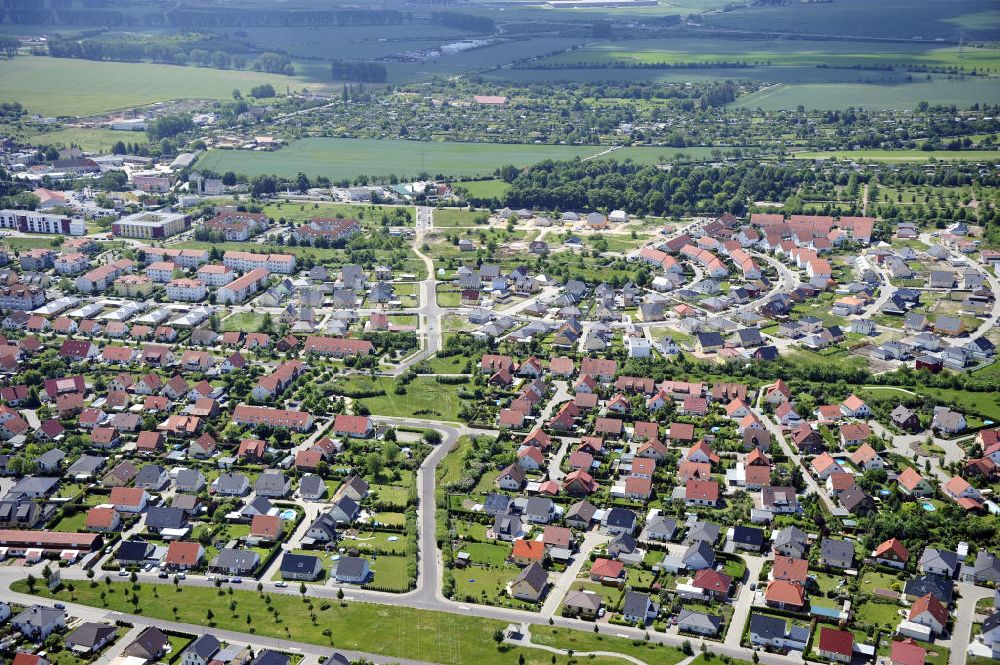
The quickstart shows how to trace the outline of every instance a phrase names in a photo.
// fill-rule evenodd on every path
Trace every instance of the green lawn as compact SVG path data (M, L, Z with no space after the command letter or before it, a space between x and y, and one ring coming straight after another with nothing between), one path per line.
M490 180L470 181L459 181L454 183L454 187L460 187L466 191L470 197L487 198L495 197L500 198L504 196L510 188L510 184L502 180L496 179L488 179Z
M419 376L406 386L406 394L400 395L394 392L395 380L388 377L380 377L373 379L367 376L355 375L338 381L338 386L342 388L348 385L350 390L383 390L386 394L379 396L362 398L358 400L367 407L372 414L401 417L421 417L433 420L457 421L459 408L461 401L457 393L463 386L437 383L433 376Z
M346 538L342 541L344 547L354 547L361 551L368 552L377 550L389 554L404 554L406 550L406 540L404 535L386 532L363 532L357 535L357 539L350 538ZM397 538L391 542L389 538Z
M18 101L29 110L52 116L84 116L162 101L178 99L230 99L234 87L247 91L253 86L268 83L281 90L288 86L298 90L306 87L303 80L275 74L141 63L103 62L30 56L0 62L0 90L4 91L5 101Z
M76 532L83 531L87 515L87 511L83 510L69 517L63 517L52 530L60 532Z
M606 605L616 604L623 594L623 591L615 587L602 585L601 584L587 581L579 580L572 583L570 589L574 590L591 591L597 593L603 597Z
M551 663L550 654L532 649L507 648L501 652L492 645L492 632L506 627L507 622L483 619L466 615L418 610L396 606L351 602L342 607L335 602L325 609L317 602L313 603L314 623L305 602L295 594L264 594L270 601L270 606L254 591L235 590L231 597L237 604L235 618L226 609L227 600L220 598L216 589L183 586L177 593L170 584L144 584L135 592L139 601L136 607L124 597L129 583L112 582L109 588L102 584L93 589L84 584L77 585L73 594L63 589L54 594L37 586L38 596L130 613L140 612L152 619L170 620L242 632L246 630L246 614L259 619L251 624L257 635L375 653L391 657L405 657L448 665L466 665L473 662L488 665L509 665L523 654L528 665L546 665ZM608 650L634 650L629 641L608 639L603 643ZM680 660L680 651L659 648L667 659L660 662L670 665ZM564 632L551 638L558 646L571 645ZM14 583L15 591L28 592L26 581ZM214 617L211 623L206 620L207 609L213 609ZM567 665L568 658L559 657L556 665ZM99 598L102 591L106 592L106 601ZM601 665L620 661L606 659ZM579 637L590 639L589 634L579 633ZM322 633L330 629L330 638Z
M454 286L439 283L436 287L436 297L437 303L440 307L455 308L459 307L461 302L461 292Z
M855 607L855 620L881 628L890 628L898 624L900 619L898 612L898 607L894 604L867 601Z
M603 651L612 651L629 655L646 662L661 665L672 665L686 658L680 649L621 638L548 626L533 626L531 630L533 643L565 649L572 649L576 652ZM604 627L605 631L614 632L614 626Z
M451 374L464 373L469 358L460 354L444 357L434 356L426 361L429 365L432 371L437 374Z
M407 564L411 559L401 556L379 556L377 557L367 557L371 562L370 566L373 572L372 584L381 588L385 588L402 592L409 589L409 582L407 574Z
M902 590L902 583L893 575L872 570L868 570L863 574L860 587L867 590L878 588L893 590Z
M471 566L464 569L457 569L453 570L455 581L455 599L461 602L470 597L476 602L488 604L496 604L513 600L505 591L506 585L518 575L519 569L512 565L501 568L484 568L476 566Z
M4 238L2 244L12 252L18 252L38 248L58 248L61 243L60 236L55 236L41 235L36 237L10 237Z
M471 211L465 208L438 208L433 211L433 224L435 228L442 227L477 227L476 220L487 220L489 213L485 211Z
M66 127L51 131L32 134L27 138L35 144L61 145L65 146L76 145L86 151L105 152L110 152L115 143L119 141L127 143L135 143L146 144L147 136L145 132L118 131L106 129Z
M256 332L260 330L261 326L267 315L250 312L238 312L232 314L221 321L220 325L222 332L232 331Z
M504 566L507 558L511 552L511 545L508 544L504 545L489 543L473 543L465 543L459 548L463 551L468 552L471 556L472 563L476 564L494 566Z

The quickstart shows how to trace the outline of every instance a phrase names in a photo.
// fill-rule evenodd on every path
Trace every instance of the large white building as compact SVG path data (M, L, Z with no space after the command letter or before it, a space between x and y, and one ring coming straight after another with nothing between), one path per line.
M215 264L208 264L200 267L197 272L197 278L202 281L207 285L213 287L221 287L226 285L233 281L235 277L235 271L231 268L223 265Z
M240 272L245 272L258 269L264 269L270 272L282 274L293 274L295 269L295 255L283 254L259 254L241 251L226 251L223 257L224 265Z
M166 284L166 292L168 297L173 300L194 302L199 301L205 298L207 292L205 284L199 280L186 278L182 278L172 280Z
M180 233L189 227L190 222L188 217L181 213L157 211L146 211L124 217L112 224L112 231L115 236L145 239L161 239Z
M216 297L218 303L225 304L242 303L258 291L267 280L270 273L265 269L253 269L241 277L218 289Z
M0 211L0 228L14 229L26 233L36 233L59 234L81 236L87 232L84 220L32 211L4 209Z

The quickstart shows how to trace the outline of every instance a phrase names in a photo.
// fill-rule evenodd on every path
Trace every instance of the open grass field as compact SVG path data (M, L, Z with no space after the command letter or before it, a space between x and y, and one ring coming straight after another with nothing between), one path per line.
M463 615L349 601L343 607L334 602L326 609L314 603L315 622L308 620L308 607L298 595L284 594L261 595L251 591L234 591L231 597L237 604L235 615L227 611L219 611L220 601L215 588L183 587L177 592L168 584L143 584L133 593L139 598L136 606L124 598L131 585L114 581L109 587L78 585L72 595L64 588L54 594L38 587L38 596L129 613L139 612L152 619L170 620L242 632L246 630L245 615L259 618L253 625L257 635L370 652L392 657L403 657L449 665L464 665L475 662L485 665L507 665L523 656L527 665L547 665L552 662L550 653L534 649L505 648L502 652L492 644L492 631L505 628L507 623ZM605 637L604 650L624 652L633 648L630 641ZM672 665L681 659L680 651L658 647L657 654L667 659L652 661ZM551 638L556 646L574 648L563 631ZM621 659L605 658L587 661L596 665L621 664ZM568 665L569 657L557 657L555 665ZM18 591L27 592L27 583L20 581L15 584ZM215 613L212 623L206 622L206 613L211 607ZM106 601L100 598L101 591L106 591ZM578 634L589 639L589 634Z
M147 135L143 132L129 132L100 129L67 127L53 131L33 134L26 138L30 141L41 144L70 146L77 145L86 151L109 152L118 141L143 144L147 143Z
M51 116L84 116L167 100L196 98L207 99L230 99L234 87L246 90L255 85L270 83L283 90L288 86L298 90L309 87L303 80L284 76L244 71L225 71L212 69L140 63L101 62L30 56L0 62L0 90L4 91L4 101L18 101L28 110Z
M255 332L260 330L261 326L265 319L265 315L251 312L238 312L232 314L221 321L221 328L222 332L235 331Z
M912 82L882 81L882 72L851 72L866 82L778 84L740 98L734 103L740 107L768 110L795 109L799 104L809 109L842 109L859 107L873 109L914 109L922 100L934 105L948 105L969 106L975 103L995 103L1000 101L1000 80L994 78L972 77L950 79L941 75Z
M532 639L533 643L562 648L570 648L577 652L600 651L613 651L626 654L648 663L656 663L660 665L672 665L684 659L684 654L678 649L602 635L549 626L532 626ZM605 630L614 630L613 626Z
M761 66L828 66L832 67L925 65L931 67L954 67L987 72L1000 71L1000 50L992 48L964 48L922 43L902 43L831 41L727 39L719 38L665 38L598 44L563 53L541 60L542 64L584 65L633 64L705 64L723 62L736 62Z
M461 181L454 183L456 187L461 187L467 192L469 196L486 198L493 197L499 198L505 195L511 186L502 180L496 179L488 179L490 180L470 181Z
M248 175L272 174L293 177L300 171L310 176L323 175L335 181L350 180L361 174L376 175L415 176L420 173L475 176L492 174L497 168L509 164L522 167L547 159L569 159L594 155L605 149L599 146L546 145L540 144L492 144L449 142L420 142L401 140L324 138L300 139L277 151L261 152L212 150L204 154L197 162L199 168L220 172L231 171ZM652 163L680 151L675 148L626 148L610 154L618 160L628 158L645 163ZM693 153L690 148L680 152Z
M394 392L395 383L393 379L384 377L374 379L364 376L355 375L341 381L338 385L349 386L353 390L385 390L385 395L359 399L373 414L380 415L402 417L421 417L433 420L457 421L461 401L457 393L463 386L437 383L432 376L419 376L406 386L406 394L399 395Z

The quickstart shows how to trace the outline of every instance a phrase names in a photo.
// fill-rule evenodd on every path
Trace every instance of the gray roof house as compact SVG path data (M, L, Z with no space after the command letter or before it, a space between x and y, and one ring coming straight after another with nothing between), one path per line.
M320 500L325 496L327 489L325 483L320 476L313 474L304 474L299 481L299 494L303 499L310 500Z
M665 517L662 513L658 513L647 518L641 537L646 540L669 541L673 539L677 529L677 523L674 519Z
M140 469L135 478L134 486L153 491L157 491L165 487L169 481L169 474L165 468L156 464L147 464Z
M605 513L602 525L607 532L612 534L623 533L632 534L635 528L637 519L635 513L627 509L619 507L613 507Z
M1000 557L981 548L977 554L975 562L971 564L966 564L962 566L960 577L963 581L978 583L981 582L1000 582Z
M210 634L203 634L190 644L182 655L182 661L183 665L207 665L208 661L213 657L220 648L221 644L217 638Z
M784 555L796 558L804 558L804 554L808 549L808 540L806 534L796 527L790 526L775 532L773 536L774 549Z
M680 631L693 633L701 635L713 636L718 633L722 623L721 617L697 612L687 609L681 609L678 615L678 620L677 624Z
M254 484L254 491L259 496L264 496L270 498L281 498L287 495L290 490L290 481L282 472L276 471L266 471L257 478Z
M352 523L360 513L360 507L357 502L348 496L343 496L335 503L332 506L329 513L338 524Z
M64 610L54 608L36 604L27 608L12 619L11 625L27 639L38 643L42 642L55 631L64 628L66 624L66 614Z
M181 529L186 528L188 524L185 511L181 508L158 506L152 506L147 509L145 520L145 527L156 534L166 529Z
M565 515L565 522L570 526L575 526L579 528L588 528L596 513L597 509L594 505L585 500L580 500L570 506Z
M551 499L544 497L530 497L526 503L523 512L523 516L527 521L546 524L552 520L555 514L555 504Z
M40 455L36 460L39 470L43 472L56 471L58 470L62 461L66 457L66 453L58 448L53 448Z
M49 496L55 491L59 484L61 478L51 477L28 476L18 480L5 496L7 498L11 498L19 496L24 496L28 498L44 498Z
M486 514L495 516L510 513L512 504L511 498L507 495L496 493L488 493L483 503L483 510Z
M337 563L335 575L337 581L350 583L361 584L367 581L370 575L370 570L369 563L365 558L346 556L339 559Z
M324 569L322 560L316 556L295 554L287 551L283 556L280 566L281 575L283 580L297 580L314 581L323 573Z
M682 557L682 561L688 570L700 570L714 567L716 558L712 547L705 541L699 541L689 546Z
M627 622L646 624L649 619L655 616L658 611L658 607L653 603L648 594L630 590L626 592L622 603L621 618Z
M107 458L93 455L83 455L66 469L65 475L70 478L77 479L89 479L95 477L98 471L103 469Z
M258 553L252 550L246 550L231 548L221 548L217 556L209 562L209 569L214 572L241 575L250 575L261 561Z
M523 568L511 584L511 595L516 598L533 602L540 600L548 584L548 573L539 563L534 562Z
M93 622L85 622L70 633L65 639L64 643L71 650L81 653L91 653L99 651L116 637L116 628L109 624Z
M308 528L306 536L314 542L323 544L336 542L337 538L336 522L330 513L326 512L319 515Z
M790 629L787 620L778 617L755 613L751 615L748 633L751 643L755 645L769 647L776 649L787 649L804 650L810 637L809 627L792 625Z
M851 568L854 562L855 552L853 543L849 541L829 538L824 538L820 544L819 564L844 569Z
M522 524L520 518L515 515L505 514L495 516L493 527L493 533L495 538L504 541L513 541L522 533Z
M122 655L127 656L140 658L147 661L151 661L163 655L169 643L169 639L160 629L151 626L142 631L136 639L123 650Z
M203 474L198 469L189 469L185 468L177 471L174 477L174 484L177 491L187 493L198 493L206 486L206 480Z
M695 544L701 542L705 542L712 546L719 538L721 531L719 525L709 522L698 521L691 526L686 534L683 542L687 545Z
M950 578L954 576L959 566L959 558L957 553L941 549L933 548L928 547L924 549L918 564L921 571L925 573L932 573L944 576Z
M226 472L217 477L211 484L212 490L218 494L228 496L244 496L250 490L249 480L244 474L240 473Z

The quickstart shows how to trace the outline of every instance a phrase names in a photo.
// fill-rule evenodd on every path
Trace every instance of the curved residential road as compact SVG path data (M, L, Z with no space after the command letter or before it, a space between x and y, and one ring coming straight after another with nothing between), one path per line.
M418 333L424 340L422 349L401 362L387 374L391 376L399 376L411 366L436 354L442 345L442 336L441 317L444 311L437 303L436 294L437 281L433 259L423 253L420 248L426 234L433 230L433 208L419 205L416 209L415 233L412 250L424 263L427 277L419 282L419 308L408 310L418 315Z
M307 587L306 595L335 600L339 591L343 591L347 602L367 602L466 615L524 625L544 625L547 619L542 613L474 604L467 605L447 599L441 594L442 563L435 536L435 497L436 467L463 434L496 434L495 430L480 430L457 424L415 419L372 416L376 422L401 426L436 430L442 434L443 439L421 464L417 474L418 502L418 580L416 589L404 594L397 594L369 591L350 586L328 585ZM648 640L652 642L677 647L688 641L698 649L703 642L698 639L623 626L603 624L600 631L605 634L635 640ZM9 584L25 577L29 569L22 567L0 567L0 588L20 602L37 602L37 598L9 592ZM706 648L717 654L747 660L753 657L753 649L714 642L704 642ZM556 626L592 633L595 623L553 615L549 620ZM770 665L801 665L801 658L758 652L760 662ZM75 604L68 604L72 612L86 617L98 614L103 618L128 618L128 616ZM213 587L215 583L202 576L190 576L182 584L192 586ZM263 582L268 592L296 595L299 590L293 586L278 588L269 581ZM136 576L142 583L163 584L155 572L140 572ZM86 580L84 570L74 568L63 570L63 579ZM234 632L234 640L262 643L267 639ZM405 665L419 665L416 661L395 658L387 660ZM731 630L742 630L742 622L734 622ZM214 631L223 636L229 635L228 631ZM253 583L248 581L247 590L253 588ZM383 657L374 662L387 662ZM158 621L158 625L170 624Z
M994 300L991 311L976 330L970 332L967 338L963 337L956 340L954 345L960 345L969 339L977 339L987 334L1000 324L1000 296ZM919 240L929 246L939 244L947 249L950 258L960 262L970 262L967 257L949 247L945 247L937 238L928 233L919 234ZM983 271L987 283L994 294L1000 294L1000 282L995 275L992 269L986 267Z

